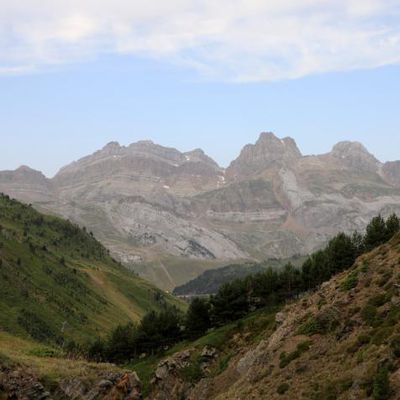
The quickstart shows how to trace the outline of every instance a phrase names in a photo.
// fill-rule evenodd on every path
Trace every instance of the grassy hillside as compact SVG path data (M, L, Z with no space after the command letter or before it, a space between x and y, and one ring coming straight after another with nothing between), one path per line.
M222 266L226 265L226 261L218 260L198 260L171 256L159 255L159 258L148 262L132 265L131 268L145 279L153 283L160 288L172 292L175 287L182 285L199 276L204 272L210 270L217 270Z
M260 310L237 321L216 329L196 341L182 343L166 353L167 359L163 364L159 364L160 359L148 359L138 362L133 366L143 379L149 399L161 398L165 395L172 400L182 398L201 399L283 399L326 400L368 399L379 400L399 399L400 388L400 234L389 242L358 258L352 267L334 277L316 290L305 294L299 299L291 301L279 310L268 309ZM158 365L177 365L166 375L159 369L160 379L150 382ZM216 355L210 359L204 356L204 346L216 348Z
M103 336L120 323L125 323L131 320L137 321L148 311L161 309L167 304L185 307L179 301L168 295L124 268L110 257L107 250L87 231L62 219L41 214L31 207L10 199L6 196L0 194L0 327L4 331L24 337L31 336L34 340L63 343L68 340L81 342L96 336Z

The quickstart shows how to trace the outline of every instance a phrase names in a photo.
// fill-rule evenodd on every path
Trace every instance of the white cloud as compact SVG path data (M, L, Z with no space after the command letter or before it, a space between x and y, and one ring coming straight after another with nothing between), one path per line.
M273 80L301 77L314 73L376 67L400 62L400 0L174 0L48 0L0 0L0 74L21 73L59 64L77 62L98 56L103 53L128 54L145 57L153 57L194 69L213 79L240 81Z

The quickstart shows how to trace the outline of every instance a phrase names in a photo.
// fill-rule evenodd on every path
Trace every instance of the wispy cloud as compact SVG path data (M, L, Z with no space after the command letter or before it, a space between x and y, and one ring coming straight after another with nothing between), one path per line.
M237 81L275 80L299 77L315 73L377 67L400 63L400 0L146 0L26 0L22 1L0 0L0 74L23 73L54 65L77 62L106 53L132 55L155 58L182 65L210 78Z

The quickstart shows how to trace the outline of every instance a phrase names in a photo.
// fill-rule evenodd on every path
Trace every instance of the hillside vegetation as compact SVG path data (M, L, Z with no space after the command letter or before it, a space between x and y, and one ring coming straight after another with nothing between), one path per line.
M207 270L194 279L174 289L173 294L180 296L187 296L213 294L217 293L220 287L237 279L241 279L264 271L268 268L273 268L278 269L284 267L288 262L292 262L296 266L300 266L306 257L296 256L289 259L284 259L280 260L276 259L271 259L261 263L254 263L232 264L216 269Z
M308 292L276 309L268 307L211 331L196 341L184 343L168 353L168 357L160 361L150 359L145 362L138 362L134 367L150 382L148 399L216 399L220 400L255 399L344 400L350 399L395 400L399 398L400 384L400 235L396 235L390 242L361 255L351 267L336 275L313 291Z
M128 316L105 335L96 328L96 317L82 322L82 330L76 329L89 346L74 354L65 350L63 332L52 331L51 321L58 323L53 304L39 301L45 297L34 297L46 291L28 289L28 296L17 295L18 302L32 298L19 306L14 325L9 324L9 333L0 334L0 399L2 386L13 387L16 370L21 372L29 390L39 387L46 391L57 399L142 399L154 400L269 399L340 400L351 399L396 400L400 389L400 222L395 214L385 220L380 215L370 221L365 234L339 234L330 241L325 248L309 256L299 268L289 263L280 270L272 269L225 284L210 299L194 299L185 315L169 305L168 296L154 302L156 306L137 324ZM2 247L2 266L10 264L11 256L3 257L12 243L17 242L34 261L38 252L42 252L55 264L57 273L69 268L76 280L73 284L56 291L59 297L67 290L70 298L87 311L103 294L93 285L89 259L102 272L118 276L122 269L93 238L91 234L76 228L79 236L74 245L74 235L54 235L58 228L49 229L56 220L64 228L71 224L46 216L39 224L44 235L33 234L38 228L31 217L38 214L28 207L4 198L4 213L13 216L2 223L2 236L6 238ZM19 331L37 340L57 342L62 346L40 346L31 339L19 339L18 351L10 350ZM19 252L14 254L15 269L30 265ZM30 244L35 237L49 241L49 231L57 241L50 243L36 242ZM85 287L78 301L74 291L75 287ZM104 310L110 305L111 313L119 308L105 301ZM36 332L54 332L54 336L38 336ZM41 316L39 304L50 304ZM35 314L29 326L23 319ZM71 375L64 367L63 358L70 367ZM56 303L58 313L63 312L60 303ZM142 382L142 388L133 370L137 372ZM33 367L34 374L21 365ZM26 283L28 278L11 281ZM105 362L119 363L120 368ZM25 389L16 383L21 394ZM131 371L124 375L122 367ZM31 222L24 225L24 218Z
M181 303L125 269L110 257L107 250L95 239L91 233L67 221L51 216L46 216L36 211L30 206L22 204L4 195L0 195L0 328L14 335L31 338L38 341L55 343L65 346L72 342L85 342L94 337L106 335L110 330L119 324L138 320L149 311L159 311L170 305L184 307Z

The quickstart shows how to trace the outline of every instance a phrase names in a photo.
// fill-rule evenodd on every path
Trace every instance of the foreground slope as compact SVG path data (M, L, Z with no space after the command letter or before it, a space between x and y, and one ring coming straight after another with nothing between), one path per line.
M182 307L179 302L127 270L109 256L108 252L90 233L67 221L58 218L43 215L28 206L0 195L0 326L2 330L24 337L29 336L38 341L56 342L62 344L71 340L82 342L97 336L103 336L118 324L130 321L137 321L149 310L159 310L167 304L173 304Z
M388 243L360 257L350 269L325 283L315 292L307 294L287 305L276 314L271 310L260 311L238 322L218 329L195 342L187 345L157 365L147 399L217 399L221 400L254 399L306 399L310 400L345 399L399 399L400 388L400 236L398 235ZM138 364L137 368L145 371L144 365Z

